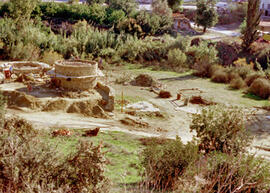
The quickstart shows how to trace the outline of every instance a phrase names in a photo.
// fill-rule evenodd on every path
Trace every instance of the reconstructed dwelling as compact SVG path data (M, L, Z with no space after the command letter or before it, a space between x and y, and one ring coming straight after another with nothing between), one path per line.
M49 72L52 77L53 78L58 81L59 86L65 88L65 89L80 90L86 90L93 89L97 84L97 80L99 77L103 77L105 75L98 69L98 65L97 62L86 61L80 60L71 60L67 61L57 61L55 64L55 70Z

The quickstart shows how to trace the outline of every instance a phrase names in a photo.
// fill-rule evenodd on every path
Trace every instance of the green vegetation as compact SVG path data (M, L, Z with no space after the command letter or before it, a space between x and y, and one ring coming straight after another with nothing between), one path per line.
M215 9L214 10L215 2L216 1L212 1L200 0L198 1L197 2L197 6L195 22L198 25L203 26L203 32L206 32L206 29L215 25L218 21L218 15Z
M246 133L243 120L243 115L240 109L218 106L220 107L212 107L203 110L202 114L194 115L190 129L195 130L197 134L195 140L184 145L178 137L176 140L158 140L147 146L143 153L142 163L145 169L144 171L145 183L148 188L165 191L172 191L184 193L189 192L229 192L237 191L242 193L247 192L266 192L270 187L270 170L268 162L259 157L252 155L247 155L246 151L250 143L250 138Z

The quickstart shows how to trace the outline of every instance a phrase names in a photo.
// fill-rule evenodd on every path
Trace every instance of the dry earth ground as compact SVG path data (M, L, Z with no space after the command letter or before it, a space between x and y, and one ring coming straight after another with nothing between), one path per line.
M253 107L268 105L270 101L260 100L250 95L245 94L241 91L230 90L227 85L213 83L207 79L203 79L193 76L189 73L178 74L173 72L153 71L146 69L130 68L126 67L120 68L110 68L106 73L109 77L105 81L115 89L116 95L116 109L114 115L108 119L100 119L81 116L83 115L65 113L60 111L58 112L34 112L27 109L7 109L8 116L13 115L18 115L32 122L36 127L41 129L48 128L79 128L90 129L99 127L103 130L120 131L136 135L159 137L174 138L178 135L185 142L191 140L193 135L189 130L189 125L192 117L192 113L198 113L204 106L190 104L186 107L177 108L173 101L179 89L199 89L201 93L196 93L197 91L186 92L185 96L200 95L204 98L217 103L242 107L250 119L248 127L254 137L254 146L262 146L262 148L255 148L251 150L270 159L270 119L267 117L270 113L262 110L258 110ZM171 92L173 97L169 99L160 99L154 92L150 92L149 87L142 87L127 85L116 84L115 80L126 73L129 80L137 75L143 73L148 73L163 84L167 90ZM125 100L131 103L141 101L148 101L161 110L162 117L150 114L151 115L130 115L120 112L120 104L122 92ZM131 124L122 124L120 120L131 119ZM177 105L182 105L184 101L177 101ZM9 85L1 85L2 88ZM256 112L257 116L253 116L254 112ZM41 99L47 99L47 97Z

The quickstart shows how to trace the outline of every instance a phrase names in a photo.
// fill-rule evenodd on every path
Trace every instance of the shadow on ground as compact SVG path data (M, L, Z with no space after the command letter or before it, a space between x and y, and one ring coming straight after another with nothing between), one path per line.
M184 76L174 77L168 78L164 78L158 79L161 81L177 81L192 80L198 79L200 78L193 75L186 75Z

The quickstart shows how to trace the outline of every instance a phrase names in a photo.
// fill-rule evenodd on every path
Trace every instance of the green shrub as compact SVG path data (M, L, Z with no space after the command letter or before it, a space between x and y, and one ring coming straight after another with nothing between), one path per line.
M172 42L170 47L168 48L172 49L176 48L181 50L183 52L187 52L189 50L191 42L190 38L178 35L174 41Z
M38 59L40 54L41 54L48 49L52 49L59 43L56 41L56 37L52 32L48 32L47 29L43 26L36 25L30 22L22 26L14 23L12 19L5 18L0 20L0 39L3 43L4 51L5 58L9 59L15 59L34 60Z
M136 1L134 0L124 0L126 1L118 0L107 0L107 2L110 8L112 9L119 10L123 10L126 14L127 16L131 16L136 10L138 7L138 5Z
M208 43L206 42L202 42L198 45L200 46L193 45L195 46L190 47L186 54L187 54L189 58L190 64L195 70L196 71L195 74L199 76L206 77L210 77L209 72L211 66L217 63L218 60L217 55L217 50L212 46L208 46Z
M168 52L168 62L169 66L173 68L174 69L180 68L184 69L182 68L187 68L188 66L186 62L187 58L185 54L186 53L184 53L179 49L173 49Z
M90 11L90 15L89 17L92 22L99 24L103 24L104 19L105 21L106 16L106 12L105 7L101 4L93 4L89 7Z
M146 183L152 188L165 191L173 188L178 180L178 179L183 173L189 164L195 161L198 157L198 151L197 146L190 142L186 145L183 144L179 138L175 140L171 140L160 145L154 144L147 146L142 153L143 157L142 164L145 169L144 174L146 178Z
M116 25L120 22L126 19L126 16L124 11L122 10L117 10L107 9L107 14L106 23L110 26Z
M17 118L13 118L6 121L4 128L0 128L0 143L1 147L0 154L0 191L3 192L107 192L106 186L107 182L106 178L104 176L104 168L105 162L103 153L100 152L100 147L86 142L79 142L76 151L67 155L64 155L58 151L57 147L48 142L45 138L48 137L46 133L41 133L38 131L33 129L31 125L25 121Z
M263 78L259 78L255 80L254 80L252 84L250 86L249 91L254 94L264 99L265 99L269 98L270 94L270 81L267 79Z
M125 19L119 23L118 24L115 29L116 32L121 33L126 33L130 34L134 36L135 35L139 37L145 36L144 35L144 33L141 27L137 22L135 19L131 18L127 18Z
M193 118L192 123L190 127L191 131L196 131L196 136L198 140L199 146L201 151L207 154L213 151L219 151L223 153L233 154L237 154L245 150L245 147L249 144L250 140L246 133L247 132L244 125L243 114L240 109L234 108L230 108L223 106L215 106L207 109L203 109L201 114L194 115Z

